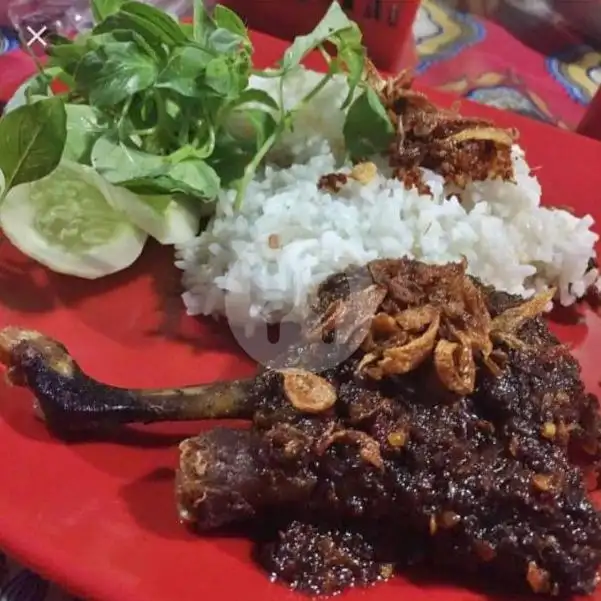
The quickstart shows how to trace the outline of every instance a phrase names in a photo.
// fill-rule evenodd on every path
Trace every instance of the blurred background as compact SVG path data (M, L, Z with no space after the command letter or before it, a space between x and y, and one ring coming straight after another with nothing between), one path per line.
M422 0L421 5L418 0L358 0L368 10L377 11L395 5L395 18L409 20L410 41L394 51L403 55L398 65L415 67L418 83L450 91L467 98L524 114L563 128L576 129L601 82L601 0ZM89 24L87 2L57 0L0 0L0 71L3 83L12 76L18 80L18 62L8 57L19 45L13 27L41 19L42 23L55 22L58 29L83 29ZM262 12L251 25L261 27L270 20L269 13L277 6L284 6L289 15L305 9L312 0L225 0L243 13L251 6L262 5ZM187 0L154 0L180 17L187 13L191 3ZM277 22L266 25L268 33L290 34L290 23ZM397 38L405 36L402 25L396 25ZM342 0L347 7L353 7L353 0ZM389 38L386 53L396 40ZM250 19L256 11L249 10Z

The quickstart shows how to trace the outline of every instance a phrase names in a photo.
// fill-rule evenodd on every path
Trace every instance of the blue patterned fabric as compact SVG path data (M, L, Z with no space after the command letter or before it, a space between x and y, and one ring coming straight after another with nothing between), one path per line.
M4 27L0 27L0 54L3 54L19 47L19 41L16 32L11 29Z

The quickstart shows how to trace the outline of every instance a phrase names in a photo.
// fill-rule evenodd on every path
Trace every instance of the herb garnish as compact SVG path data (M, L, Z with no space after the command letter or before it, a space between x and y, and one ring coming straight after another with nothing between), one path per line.
M237 188L236 207L242 202L246 187L279 137L293 125L295 113L322 89L336 73L345 73L350 89L343 108L348 109L345 132L348 153L356 158L385 148L392 135L392 128L378 99L363 80L366 57L359 28L345 14L336 1L311 33L296 38L273 70L261 71L253 69L253 48L243 21L232 10L218 4L210 16L200 0L195 0L192 24L181 24L157 7L130 0L91 0L96 23L93 29L70 40L56 36L51 47L49 63L30 88L29 103L0 120L0 145L15 155L8 159L4 150L0 164L6 183L4 194L15 184L42 178L56 167L64 150L67 157L92 166L109 181L141 194L181 194L207 202L213 200L222 185ZM262 90L248 89L250 75L286 78L314 49L322 53L328 69L314 89L289 111ZM68 92L53 97L49 85L56 78L68 86ZM230 125L242 116L249 127L243 138ZM48 96L41 101L31 94Z
M66 115L63 103L57 98L48 98L29 106L25 105L4 116L0 121L0 138L3 150L0 154L0 168L3 184L0 190L0 199L3 199L11 188L20 184L36 180L47 175L57 167L60 161L65 143Z

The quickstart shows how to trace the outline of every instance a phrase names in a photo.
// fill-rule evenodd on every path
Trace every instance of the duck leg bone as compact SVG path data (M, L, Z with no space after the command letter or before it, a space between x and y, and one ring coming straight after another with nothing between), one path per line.
M181 388L149 389L126 389L104 384L85 374L69 354L62 344L38 332L14 327L8 327L0 331L0 362L7 367L7 379L11 384L28 388L35 396L35 409L51 430L59 433L93 429L122 424L214 419L250 419L253 409L247 399L247 394L253 379L200 385Z

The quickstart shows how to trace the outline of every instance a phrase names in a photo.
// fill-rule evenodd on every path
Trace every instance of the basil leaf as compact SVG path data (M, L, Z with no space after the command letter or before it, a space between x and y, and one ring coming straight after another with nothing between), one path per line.
M217 28L212 32L208 38L208 46L216 52L225 54L239 50L246 38L237 34L233 33L227 29L223 28Z
M167 53L163 45L160 41L148 36L148 39L133 30L122 28L111 28L110 31L102 32L102 28L98 28L93 36L88 40L87 49L92 50L102 49L104 46L113 42L132 42L142 51L152 57L158 64L166 59ZM108 18L112 21L113 17ZM111 24L118 25L115 22Z
M115 29L130 30L136 33L146 40L150 45L163 44L169 47L174 47L186 41L186 36L179 25L172 17L161 10L151 5L130 1L124 3L118 12L108 18L94 29L94 33L108 33Z
M231 109L239 108L245 105L252 104L259 104L277 111L279 107L275 99L269 94L263 90L251 88L245 90L234 100L229 103L228 108Z
M243 177L247 166L252 160L256 152L256 145L248 146L241 145L239 141L220 139L221 144L215 148L215 150L208 161L219 175L222 187L234 187Z
M63 158L85 164L89 164L91 157L91 151L94 144L99 135L101 135L102 129L98 123L98 117L93 108L87 105L71 104L65 104L66 118L66 140L63 154Z
M174 90L183 96L194 97L199 94L199 81L203 71L214 56L207 51L199 47L190 45L186 45L175 50L171 56L166 66L161 72L154 87Z
M357 159L363 159L370 155L380 153L387 149L394 136L394 128L382 104L375 91L367 87L362 94L352 103L347 114L343 130L346 146L352 158Z
M246 108L243 110L236 110L231 112L227 123L224 128L224 132L234 140L238 144L244 147L245 151L251 149L255 150L262 146L265 141L276 129L277 123L273 115L269 112L256 108Z
M64 104L66 115L66 138L62 158L86 164L89 162L91 149L95 141L101 133L102 129L97 120L97 116L93 108L87 105L73 104ZM45 100L47 96L31 94L27 102L30 104ZM5 112L9 113L23 104L15 105Z
M162 175L142 177L123 182L119 184L134 192L140 194L180 194L206 201L211 201L217 196L220 186L220 179L216 172L209 164L202 160L192 158L180 162L172 166L168 172Z
M140 94L136 94L132 99L130 108L128 112L128 118L133 130L148 130L157 126L159 118L159 111L155 99L152 95Z
M109 182L117 184L130 180L159 175L167 171L167 165L164 157L149 154L127 146L113 139L108 134L96 140L91 153L91 165Z
M213 8L213 18L217 26L227 30L243 38L248 38L248 33L247 29L241 18L232 10L222 5L218 4Z
M123 0L91 0L91 8L94 19L96 23L99 23L111 15L117 12L123 3Z
M281 61L281 66L285 71L300 64L305 57L311 52L327 41L335 34L357 25L349 19L336 0L330 6L325 15L312 32L306 35L296 37L291 45L286 51Z
M353 26L339 33L332 39L332 43L336 46L337 50L336 63L343 63L346 67L349 92L342 106L343 109L349 106L355 94L355 91L362 78L364 70L366 57L366 51L361 42L362 38L361 30L353 23Z
M192 195L209 200L213 199L217 196L220 186L220 182L219 177L210 165L203 160L195 158L190 158L174 164L168 172L168 177L173 181L172 188L173 192L179 192Z
M14 186L43 178L54 170L60 162L66 138L66 115L64 105L60 98L52 97L28 105L24 105L14 110L0 119L0 147L4 150L0 154L0 169L3 173L5 182L3 196Z
M85 43L77 43L65 38L59 36L55 36L48 48L48 53L50 57L49 63L51 67L59 67L71 75L74 73L80 61L88 50Z
M192 39L199 43L205 44L211 34L215 29L217 27L205 8L203 0L193 0L193 14L192 35Z
M211 60L206 66L204 76L204 85L225 98L232 98L236 97L244 91L248 85L248 72L244 69L237 68L238 57L233 58L226 55L221 55Z
M47 96L51 95L51 91L49 85L54 79L62 75L60 67L54 67L50 66L45 68L44 68L42 73L38 73L29 83L26 88L26 95L38 95Z
M140 51L139 47L134 42L108 42L96 50L88 52L81 60L74 76L78 90L86 93L91 104L100 107L106 107L117 104L136 93L151 87L154 83L158 74L157 64L151 56Z
M244 116L252 127L255 134L255 144L257 149L262 146L265 142L274 132L277 126L275 119L271 114L261 110L255 109L249 109L245 111Z
M25 104L29 104L32 102L52 95L48 84L61 72L60 68L47 68L40 73L27 80L19 86L13 95L5 105L3 113L7 114L13 110Z

